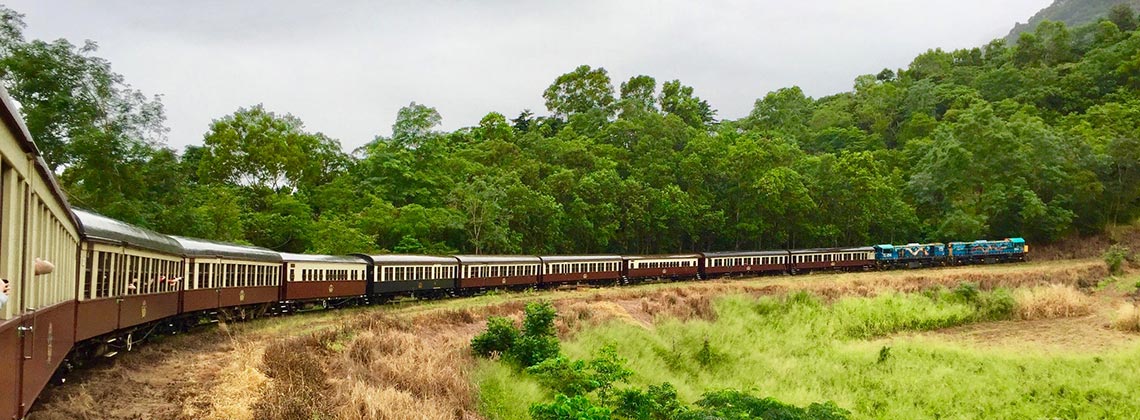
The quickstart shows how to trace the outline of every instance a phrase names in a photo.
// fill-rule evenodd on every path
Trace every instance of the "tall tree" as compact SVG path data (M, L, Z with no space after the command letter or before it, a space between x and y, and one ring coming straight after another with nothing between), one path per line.
M213 121L204 138L204 146L200 160L199 176L206 180L241 186L258 186L276 190L295 191L300 188L315 186L330 180L329 176L344 169L347 157L343 153L338 142L319 133L306 132L301 121L290 114L280 115L267 110L260 104L247 108L241 108L234 113Z
M571 72L559 76L546 90L543 94L546 106L551 112L560 117L567 117L572 115L594 111L608 117L613 114L614 90L607 72L604 68L592 68L587 65L581 65Z

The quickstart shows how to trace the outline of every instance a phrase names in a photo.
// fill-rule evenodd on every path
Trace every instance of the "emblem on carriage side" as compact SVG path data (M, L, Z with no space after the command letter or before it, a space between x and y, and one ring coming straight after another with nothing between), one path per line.
M583 279L588 279L588 274L584 273L582 276Z
M246 291L242 290L240 291L239 292L239 301L244 302L245 298L245 292Z
M143 300L141 304L140 313L140 318L145 319L147 316L147 301Z
M328 287L328 293L332 294L334 291L334 285L330 284Z

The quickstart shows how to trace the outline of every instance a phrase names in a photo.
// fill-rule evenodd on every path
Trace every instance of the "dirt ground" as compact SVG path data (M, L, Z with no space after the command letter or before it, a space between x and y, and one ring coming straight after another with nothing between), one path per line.
M868 296L890 290L913 291L938 285L951 286L967 281L978 283L983 289L1064 283L1092 291L1107 274L1102 262L1090 259L978 267L960 267L928 270L770 277L537 292L497 293L478 297L313 313L241 324L206 327L197 332L168 338L86 368L63 384L45 391L30 419L235 419L305 417L295 411L267 411L267 407L311 404L331 418L477 418L473 386L465 378L474 362L467 354L466 344L492 314L519 318L526 301L549 298L559 310L558 330L564 337L588 326L615 320L651 327L658 317L713 319L712 298L729 293L768 295L804 289L825 297ZM997 322L965 326L923 334L978 345L1025 346L1096 352L1139 339L1137 335L1108 328L1109 308L1129 295L1096 291L1097 309L1092 315L1060 319ZM315 394L319 400L297 402L292 394ZM310 366L309 370L293 371L293 366Z

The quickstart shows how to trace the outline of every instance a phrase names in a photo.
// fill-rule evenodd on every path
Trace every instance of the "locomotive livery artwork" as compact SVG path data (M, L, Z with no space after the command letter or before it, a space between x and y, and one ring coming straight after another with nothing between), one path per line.
M1029 249L1022 239L823 249L718 252L644 256L623 255L541 256L459 255L455 256L381 255L328 256L281 253L269 249L165 235L85 211L71 208L5 91L0 88L0 118L4 119L0 142L0 274L6 290L0 296L0 419L23 419L50 380L70 364L127 350L150 335L180 331L221 316L243 319L291 313L306 308L378 303L397 296L433 297L465 295L493 288L525 288L578 283L634 283L651 279L703 279L722 276L796 274L829 270L852 271L1014 261L1022 261Z

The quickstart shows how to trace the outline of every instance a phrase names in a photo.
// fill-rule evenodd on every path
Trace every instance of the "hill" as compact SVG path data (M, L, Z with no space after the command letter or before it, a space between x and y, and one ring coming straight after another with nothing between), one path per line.
M1032 32L1038 24L1044 21L1060 21L1071 27L1089 23L1106 16L1111 8L1118 4L1128 4L1135 10L1140 10L1140 0L1055 0L1051 5L1041 10L1033 16L1025 23L1017 23L1005 38L1007 42L1014 43L1022 32Z

